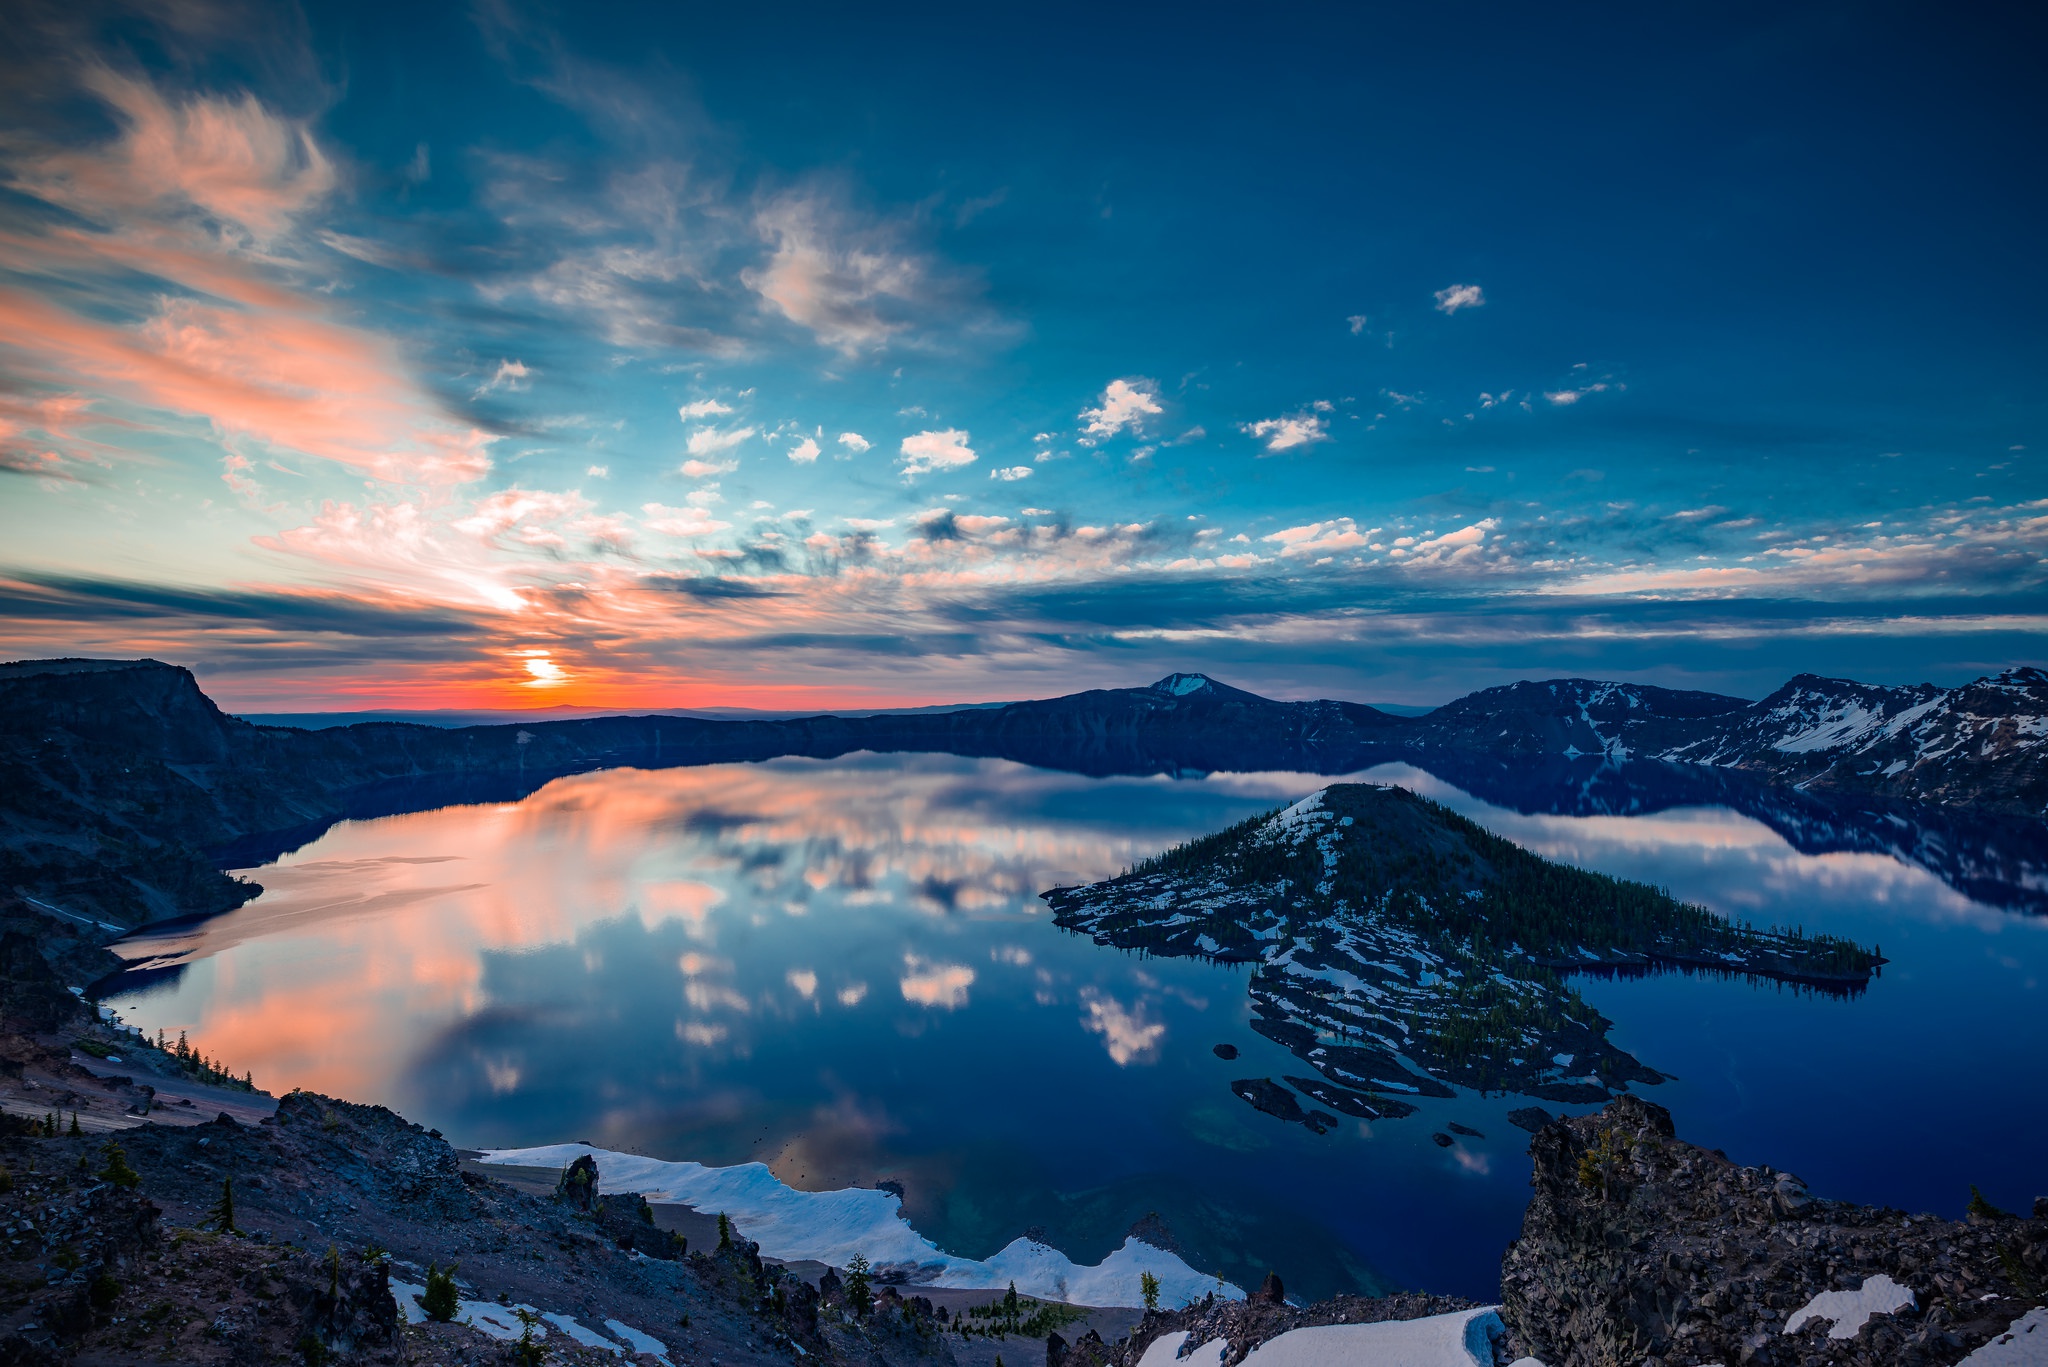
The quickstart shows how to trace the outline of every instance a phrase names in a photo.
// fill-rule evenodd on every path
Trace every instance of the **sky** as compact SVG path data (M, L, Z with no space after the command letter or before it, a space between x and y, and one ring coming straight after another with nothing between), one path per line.
M1515 679L1587 675L1762 696L1794 673L1947 684L2048 656L2048 289L2038 137L2048 118L2048 18L2012 4L1105 6L173 3L136 7L16 0L0 45L0 658L146 655L186 665L230 709L892 705L1045 696L1194 670L1271 695L1428 704Z

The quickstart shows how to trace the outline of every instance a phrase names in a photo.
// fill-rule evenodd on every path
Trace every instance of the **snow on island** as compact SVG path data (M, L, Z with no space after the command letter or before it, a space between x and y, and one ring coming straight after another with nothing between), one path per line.
M859 1187L811 1193L788 1187L760 1162L713 1168L693 1162L671 1162L577 1144L558 1145L485 1151L483 1163L561 1168L584 1154L596 1159L601 1192L638 1192L650 1201L681 1203L707 1214L725 1213L745 1237L758 1243L763 1256L786 1261L813 1260L842 1268L858 1252L880 1271L902 1274L907 1282L938 1287L1002 1289L1014 1282L1020 1293L1092 1307L1140 1307L1142 1275L1148 1272L1159 1279L1162 1305L1181 1305L1211 1293L1242 1300L1245 1292L1215 1275L1200 1273L1173 1254L1132 1237L1093 1267L1077 1265L1057 1249L1020 1237L984 1261L947 1254L903 1219L899 1196Z
M1413 1319L1297 1328L1269 1339L1246 1356L1242 1367L1490 1367L1495 1361L1494 1343L1506 1334L1496 1306ZM1184 1353L1189 1335L1179 1330L1151 1341L1137 1367L1220 1367L1229 1346L1227 1340L1218 1338Z

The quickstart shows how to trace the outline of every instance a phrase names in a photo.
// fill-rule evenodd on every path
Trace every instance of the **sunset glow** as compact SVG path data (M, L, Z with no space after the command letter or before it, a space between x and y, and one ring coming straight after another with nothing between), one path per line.
M1587 673L1758 695L1795 671L1952 682L2039 655L2048 627L2036 190L2009 177L2041 85L2000 81L2022 44L1961 24L1932 39L1903 18L1872 19L1841 47L1790 21L1779 45L1752 49L1703 16L1663 15L1642 31L1508 14L1486 24L1345 10L1306 48L1285 24L1255 25L1105 81L1050 17L978 46L971 76L931 34L886 37L850 12L814 14L764 51L737 14L476 9L425 39L315 3L301 26L238 21L228 0L94 20L49 8L14 48L0 248L0 650L13 657L150 655L190 666L230 709L877 706L1040 696L1199 668L1271 695L1433 702L1510 678ZM1679 52L1691 98L1591 97ZM1216 99L1266 60L1291 71L1292 102ZM1834 120L1918 129L1913 140L1836 138ZM1625 108L1630 151L1564 154L1604 143Z

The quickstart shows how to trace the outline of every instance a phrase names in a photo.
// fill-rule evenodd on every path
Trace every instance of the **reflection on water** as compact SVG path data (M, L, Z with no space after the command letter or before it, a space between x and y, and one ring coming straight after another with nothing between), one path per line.
M455 808L344 825L256 875L267 891L237 913L123 946L138 961L184 965L122 1003L135 1024L181 1030L273 1090L299 1086L392 1106L466 1144L516 1146L568 1140L718 1164L758 1158L800 1188L901 1181L912 1222L950 1251L979 1258L1034 1227L1078 1261L1097 1261L1148 1211L1162 1213L1193 1263L1251 1285L1271 1265L1309 1295L1385 1282L1487 1293L1526 1196L1525 1137L1505 1124L1510 1097L1434 1102L1415 1118L1316 1136L1257 1114L1227 1092L1229 1080L1298 1071L1288 1054L1249 1031L1243 969L1109 951L1051 928L1038 891L1106 875L1161 847L1301 796L1330 780L1297 774L1091 779L998 761L919 755L600 773L559 780L517 804ZM1656 882L1729 913L1881 941L1893 964L1865 999L1847 1004L1677 977L1582 985L1617 1022L1616 1043L1681 1079L1654 1091L1689 1137L1798 1171L1824 1193L1947 1209L1973 1180L2002 1205L2032 1196L2013 1135L2038 1133L2048 1029L2039 1010L2045 928L1971 903L1924 871L1874 854L1800 855L1763 825L1723 809L1671 810L1652 817L1525 816L1484 805L1414 769L1387 767L1371 776L1416 787L1545 855ZM1428 1136L1456 1118L1487 1134L1440 1150ZM1210 1047L1227 1041L1244 1055L1224 1064Z

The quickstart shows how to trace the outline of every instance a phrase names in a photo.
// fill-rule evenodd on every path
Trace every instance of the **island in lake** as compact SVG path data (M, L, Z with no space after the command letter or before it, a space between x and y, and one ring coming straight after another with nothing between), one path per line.
M1438 804L1396 787L1339 783L1286 808L1167 851L1108 881L1043 893L1059 925L1115 947L1252 964L1253 1029L1289 1049L1319 1076L1284 1079L1312 1102L1367 1120L1412 1114L1412 1097L1452 1097L1452 1085L1574 1103L1604 1102L1634 1083L1659 1083L1663 1075L1608 1042L1609 1022L1565 980L1576 972L1702 971L1769 979L1827 992L1859 993L1884 961L1878 952L1838 938L1738 924L1647 885L1580 870L1540 858ZM1231 1089L1261 1111L1324 1131L1337 1117L1309 1109L1271 1079L1241 1079Z

